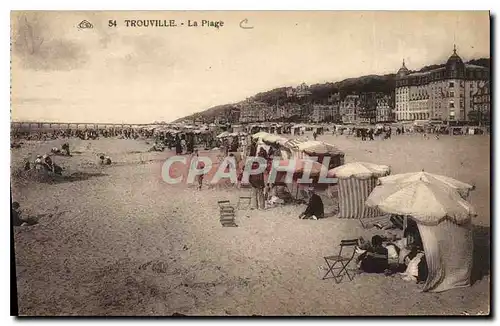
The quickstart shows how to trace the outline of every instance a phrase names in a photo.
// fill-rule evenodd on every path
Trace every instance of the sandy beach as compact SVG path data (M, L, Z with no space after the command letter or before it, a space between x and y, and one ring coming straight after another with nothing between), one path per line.
M304 206L288 206L261 211L239 210L236 217L238 228L223 228L219 222L217 201L227 199L234 203L251 190L230 188L195 190L193 186L166 184L161 177L161 165L173 152L146 152L150 146L143 140L108 139L90 140L70 139L73 157L55 157L55 162L66 168L64 174L81 173L72 180L48 184L22 179L16 171L22 169L23 160L49 151L67 140L24 142L22 148L12 150L12 197L28 215L47 214L34 226L16 227L14 231L19 315L81 315L171 315L176 312L188 315L396 315L485 314L489 312L490 162L490 136L443 136L439 139L423 139L421 135L401 135L388 140L365 141L345 136L321 135L319 139L334 144L346 153L345 162L363 161L390 165L392 174L424 170L428 172L446 175L477 186L470 199L479 214L474 219L474 273L472 286L440 293L421 293L417 284L402 280L400 276L362 275L337 285L333 279L321 280L325 265L323 257L337 253L340 240L371 236L376 230L363 229L359 221L331 217L319 221L297 219ZM98 166L96 156L100 151L110 155L114 163L110 166Z

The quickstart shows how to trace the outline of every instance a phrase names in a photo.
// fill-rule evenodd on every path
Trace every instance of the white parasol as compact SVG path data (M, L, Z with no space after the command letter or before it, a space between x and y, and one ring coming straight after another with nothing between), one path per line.
M391 183L378 186L374 189L366 201L367 207L377 207L381 210L387 213L412 216L417 221L422 224L435 225L447 218L458 224L463 224L469 222L471 217L475 215L473 207L466 201L453 189L438 183L428 182L417 180L417 181L401 183Z

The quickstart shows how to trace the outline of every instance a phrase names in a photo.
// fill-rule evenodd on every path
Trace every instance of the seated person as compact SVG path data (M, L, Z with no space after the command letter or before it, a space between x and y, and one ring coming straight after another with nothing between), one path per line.
M45 153L42 157L42 164L46 170L51 171L53 171L53 163L51 157L46 154Z
M299 215L299 219L312 219L316 220L319 218L323 218L324 216L324 206L322 200L320 196L316 194L314 188L309 188L309 201L306 209L303 213Z
M42 155L37 155L37 157L34 162L35 168L37 170L41 170L43 168L42 159Z
M421 237L419 232L417 223L412 219L408 218L407 222L407 226L405 230L404 231L403 237L408 239L406 245L414 247L418 250L422 251L423 250L423 246Z
M163 151L164 149L164 148L163 144L159 142L155 142L155 143L150 150L151 151Z
M284 202L282 203L287 203L291 202L293 198L288 188L285 184L274 184L272 188L272 195L277 197L278 198Z
M100 164L105 165L109 165L111 164L111 160L109 156L106 156L102 154L99 156L100 160Z
M276 184L270 185L268 184L265 191L266 203L266 207L274 207L278 205L285 204L285 197L280 189L284 186L274 185Z
M71 156L70 152L69 143L68 144L67 142L63 144L61 148L64 155Z
M12 204L11 213L13 220L13 226L17 226L34 225L38 223L34 220L29 218L23 218L21 214L20 208L20 204L17 202L13 202Z
M56 174L61 175L63 169L52 161L51 157L47 155L44 155L42 158L42 164L44 168L48 171L50 171Z
M376 235L372 237L372 241L371 246L367 248L365 252L360 255L357 260L360 262L360 270L367 273L383 273L389 268L388 261L388 252L387 248L383 247L383 237Z
M407 281L425 282L428 276L428 268L424 252L419 251L416 246L412 246L411 250L409 254L405 256L404 260L405 260L406 269L400 273L403 279Z

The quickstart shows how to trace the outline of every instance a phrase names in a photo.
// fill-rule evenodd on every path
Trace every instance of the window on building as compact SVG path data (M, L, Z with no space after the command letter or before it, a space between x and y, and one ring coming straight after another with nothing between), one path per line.
M449 88L454 87L454 82L449 82L449 87L451 87Z
M454 97L455 95L454 91L450 91L450 97Z
M454 108L454 102L452 101L450 101L449 106L449 108Z

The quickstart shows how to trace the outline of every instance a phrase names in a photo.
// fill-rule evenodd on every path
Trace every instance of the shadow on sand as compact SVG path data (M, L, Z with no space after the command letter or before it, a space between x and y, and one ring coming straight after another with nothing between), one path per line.
M49 172L43 170L39 171L33 169L28 171L17 171L17 173L13 174L13 178L14 178L22 182L25 182L29 180L41 183L46 183L50 184L71 182L82 181L87 180L94 177L101 177L108 176L107 174L100 172L82 172L80 171L67 174L60 175Z
M473 227L473 239L474 243L473 256L473 264L471 278L471 283L473 284L481 279L485 276L490 275L490 254L491 250L490 237L490 227L475 225Z
M58 176L54 176L52 183L60 183L71 182L82 181L87 180L94 177L101 177L108 176L108 175L103 173L97 172L99 173L91 172L75 172L69 175Z

